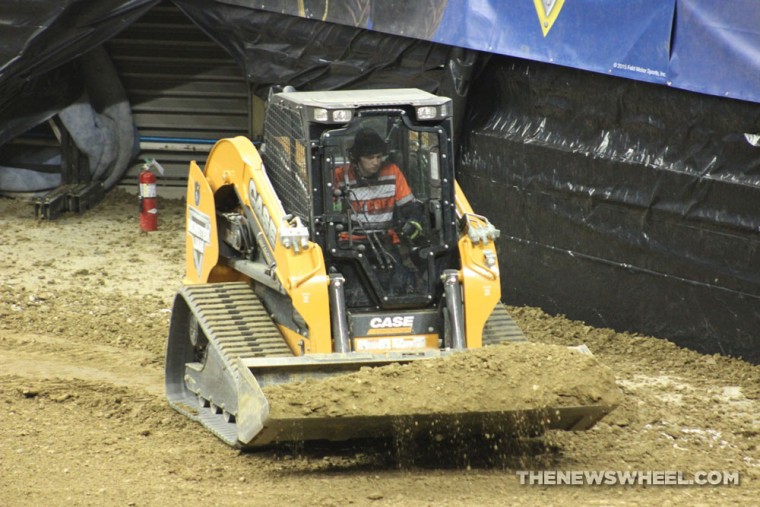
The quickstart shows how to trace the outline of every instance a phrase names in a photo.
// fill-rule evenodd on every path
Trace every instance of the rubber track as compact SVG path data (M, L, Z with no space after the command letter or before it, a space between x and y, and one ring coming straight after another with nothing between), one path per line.
M509 314L504 304L498 303L490 316L486 322L483 333L483 345L493 345L508 342L523 342L527 341L523 333Z
M293 356L293 355L261 302L247 283L242 282L184 285L180 291L192 314L196 317L204 331L211 347L217 350L228 372L235 372L237 368L237 358ZM228 420L224 413L205 402L201 402L197 396L188 391L169 400L173 407L190 418L199 422L225 442L234 447L239 447L237 427L234 420Z
M243 282L204 284L183 287L182 291L187 302L206 332L208 340L223 354L229 365L236 364L235 358L262 357L280 357L293 355L261 302L247 283Z

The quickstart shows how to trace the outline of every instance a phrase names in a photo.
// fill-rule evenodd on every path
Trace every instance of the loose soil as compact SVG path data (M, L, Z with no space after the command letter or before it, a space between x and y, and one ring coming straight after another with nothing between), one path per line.
M363 368L359 371L332 378L271 386L263 389L272 408L271 416L276 418L373 416L459 413L464 412L489 413L595 405L615 408L622 400L622 393L616 384L614 374L594 357L563 346L537 343L514 343L485 348L423 361L391 365L381 368Z
M557 386L600 400L618 400L618 407L588 432L549 431L541 437L515 440L417 441L401 437L385 441L291 445L244 453L227 447L207 431L170 409L163 396L163 361L171 304L184 270L184 205L179 201L161 200L159 232L139 232L136 197L115 190L97 207L82 214L66 214L55 221L36 221L32 203L0 198L0 400L0 504L11 506L48 505L142 506L147 505L527 505L755 505L760 494L760 367L736 359L698 354L661 339L593 327L526 307L510 307L510 312L532 343L473 355L454 369L415 365L413 375L389 373L383 380L395 389L428 388L451 374L471 379L487 370L530 402L530 392L548 404L562 402ZM687 478L697 471L737 471L741 484L732 486L545 486L521 484L517 472L522 470L623 471L682 471ZM597 381L589 386L582 372L547 367L518 375L520 365L541 366L540 357L553 356L552 365L578 344L586 344L595 355L587 361ZM352 405L370 403L348 387L308 410L349 410ZM462 403L458 395L438 398ZM358 372L357 382L369 373Z

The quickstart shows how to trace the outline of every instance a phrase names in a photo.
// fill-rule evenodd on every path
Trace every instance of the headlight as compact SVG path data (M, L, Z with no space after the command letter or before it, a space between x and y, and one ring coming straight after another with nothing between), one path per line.
M326 109L322 108L316 108L313 110L314 120L317 121L322 122L326 122L328 119L328 112Z
M350 109L341 109L331 110L323 108L313 108L312 112L313 120L317 122L326 123L348 123L352 118L354 112Z
M345 123L350 121L352 117L352 110L348 109L344 109L340 110L336 110L332 111L333 122L338 122Z
M416 108L417 118L419 120L432 120L438 118L438 108L435 106L422 106Z

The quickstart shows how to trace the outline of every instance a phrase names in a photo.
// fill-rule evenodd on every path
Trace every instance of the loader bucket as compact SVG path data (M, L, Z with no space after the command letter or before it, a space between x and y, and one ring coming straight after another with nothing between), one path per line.
M392 437L398 434L435 437L440 436L489 434L494 435L537 436L550 429L579 431L588 429L613 409L613 404L591 404L576 406L541 406L508 410L498 406L482 410L460 409L442 410L434 407L415 410L424 400L409 400L409 407L394 411L372 411L366 414L326 410L322 412L309 409L309 401L322 396L313 392L313 388L323 382L348 382L354 382L350 374L363 368L396 365L446 356L447 351L426 353L414 358L389 355L379 357L372 355L358 357L354 354L334 354L279 358L262 358L237 360L237 385L227 387L237 391L237 408L235 416L185 390L170 396L170 403L174 408L205 426L229 445L239 448L259 448L278 443L317 440L339 441L362 438ZM293 392L285 398L280 391L285 386ZM297 406L282 407L278 402Z
M429 411L401 410L394 413L370 413L365 415L350 413L315 413L299 400L294 403L303 411L272 407L265 393L270 385L275 387L270 391L273 395L280 384L307 390L311 387L305 380L324 379L331 377L331 382L340 382L339 375L358 370L363 367L402 363L440 357L447 352L435 352L412 359L395 356L373 357L353 357L349 354L335 354L286 358L240 360L238 366L239 377L238 392L238 446L243 447L261 447L280 442L319 440L337 441L373 437L392 437L402 431L406 434L428 436L459 434L501 434L531 436L538 435L549 429L574 430L587 430L614 408L606 405L547 407L506 411L498 408L477 411L457 410L443 412L433 409ZM282 396L278 394L271 402L282 401ZM304 392L302 399L314 396ZM345 381L350 382L350 377L346 376Z

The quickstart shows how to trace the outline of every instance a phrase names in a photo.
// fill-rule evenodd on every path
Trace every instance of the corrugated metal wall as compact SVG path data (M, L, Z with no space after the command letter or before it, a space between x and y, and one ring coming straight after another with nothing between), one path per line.
M229 55L185 16L176 6L169 2L163 2L106 44L107 49L119 73L128 95L141 140L140 162L131 167L122 180L121 187L134 187L143 158L155 158L167 171L160 181L163 186L184 187L189 161L195 159L202 165L213 142L222 137L251 134L251 111L249 87L241 71Z

